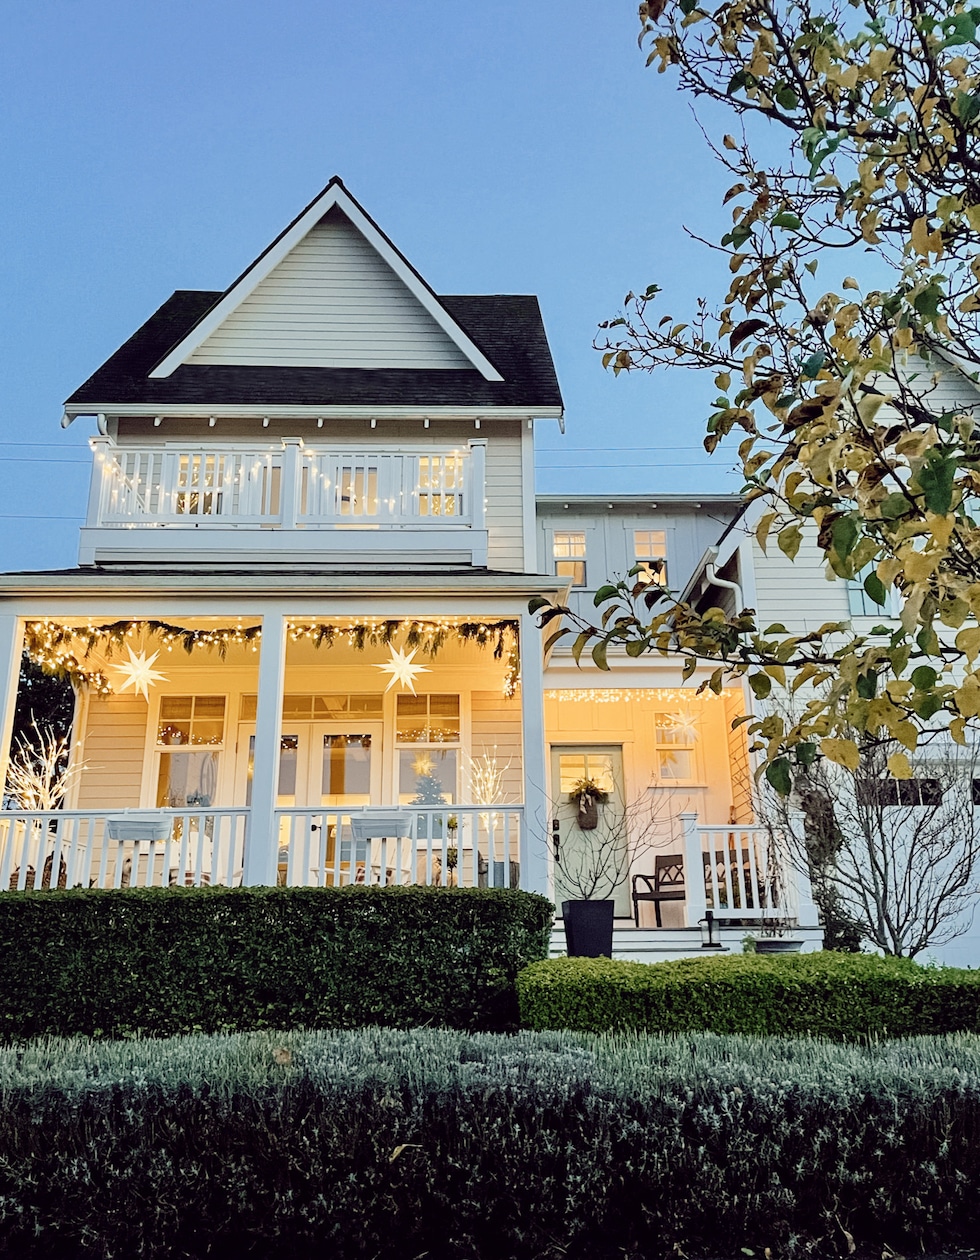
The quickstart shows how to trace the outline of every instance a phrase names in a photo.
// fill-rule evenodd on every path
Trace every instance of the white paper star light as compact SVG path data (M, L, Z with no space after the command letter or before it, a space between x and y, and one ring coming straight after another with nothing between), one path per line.
M415 687L414 682L416 675L426 672L431 672L428 667L411 664L418 649L414 649L407 655L399 649L389 644L390 660L375 667L392 675L385 689L386 693L397 683L415 693Z
M149 698L148 691L150 686L167 680L167 676L151 668L160 653L156 652L148 658L142 648L138 656L127 644L127 650L130 658L127 664L110 666L125 678L119 689L123 691L130 687L134 688L134 693Z

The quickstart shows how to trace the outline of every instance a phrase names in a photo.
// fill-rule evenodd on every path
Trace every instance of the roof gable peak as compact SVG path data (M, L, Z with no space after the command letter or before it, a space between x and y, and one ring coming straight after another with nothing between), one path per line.
M266 293L275 305L276 297L264 284L294 251L312 251L328 236L342 236L341 244L361 250L361 264L372 270L380 301L385 299L382 281L388 279L388 297L403 323L414 318L419 323L418 336L431 342L441 361L423 366L473 367L488 381L503 381L502 375L449 312L433 290L335 175L325 187L250 265L150 371L150 379L168 378L184 363L235 361L219 358L227 349L213 349L221 340L220 329L246 326L249 299L254 307ZM322 316L329 321L339 316L335 308ZM355 359L338 366L363 366ZM246 327L245 340L256 333ZM397 339L402 330L396 329L392 335ZM315 357L310 365L323 365ZM206 342L213 346L210 359Z

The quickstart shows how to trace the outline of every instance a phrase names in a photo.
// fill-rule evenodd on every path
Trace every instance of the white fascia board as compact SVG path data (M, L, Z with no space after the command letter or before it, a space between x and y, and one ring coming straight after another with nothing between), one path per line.
M504 379L475 344L453 319L403 256L384 235L338 182L331 184L266 252L262 254L222 298L149 374L151 379L167 378L201 345L271 272L334 205L338 206L390 267L442 329L488 381L500 381Z
M560 406L539 407L515 406L511 407L440 405L336 405L332 404L308 405L216 404L203 402L194 404L90 404L66 411L69 424L77 418L93 417L98 413L119 417L207 418L211 417L288 419L329 418L359 418L414 419L418 418L477 419L490 422L496 419L561 419L563 412Z

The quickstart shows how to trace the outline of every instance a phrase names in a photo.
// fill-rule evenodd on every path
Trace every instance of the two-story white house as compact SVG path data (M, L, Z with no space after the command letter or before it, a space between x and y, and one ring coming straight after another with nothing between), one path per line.
M6 810L0 824L0 887L389 882L521 887L563 897L561 850L588 842L571 806L576 783L592 779L609 794L608 809L644 831L629 873L653 874L656 855L684 857L688 892L672 904L632 903L630 878L615 892L620 923L694 941L706 907L744 922L767 911L746 784L750 771L744 741L730 726L746 705L741 689L699 698L671 660L617 660L613 675L576 667L565 646L543 659L541 631L526 606L533 595L564 593L589 607L596 585L640 561L676 589L737 515L737 497L534 498L534 424L560 422L563 404L536 297L437 295L336 177L223 293L178 290L66 401L63 422L92 424L93 480L75 569L0 575L0 751L7 757L22 650L46 668L66 670L76 684L72 788L63 810ZM808 929L816 927L805 888L793 900Z

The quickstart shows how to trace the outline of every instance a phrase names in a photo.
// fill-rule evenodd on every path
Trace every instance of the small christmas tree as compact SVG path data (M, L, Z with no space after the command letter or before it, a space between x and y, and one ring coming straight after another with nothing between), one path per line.
M442 784L432 771L419 774L416 778L416 795L409 804L424 806L441 805L446 804L445 795Z

